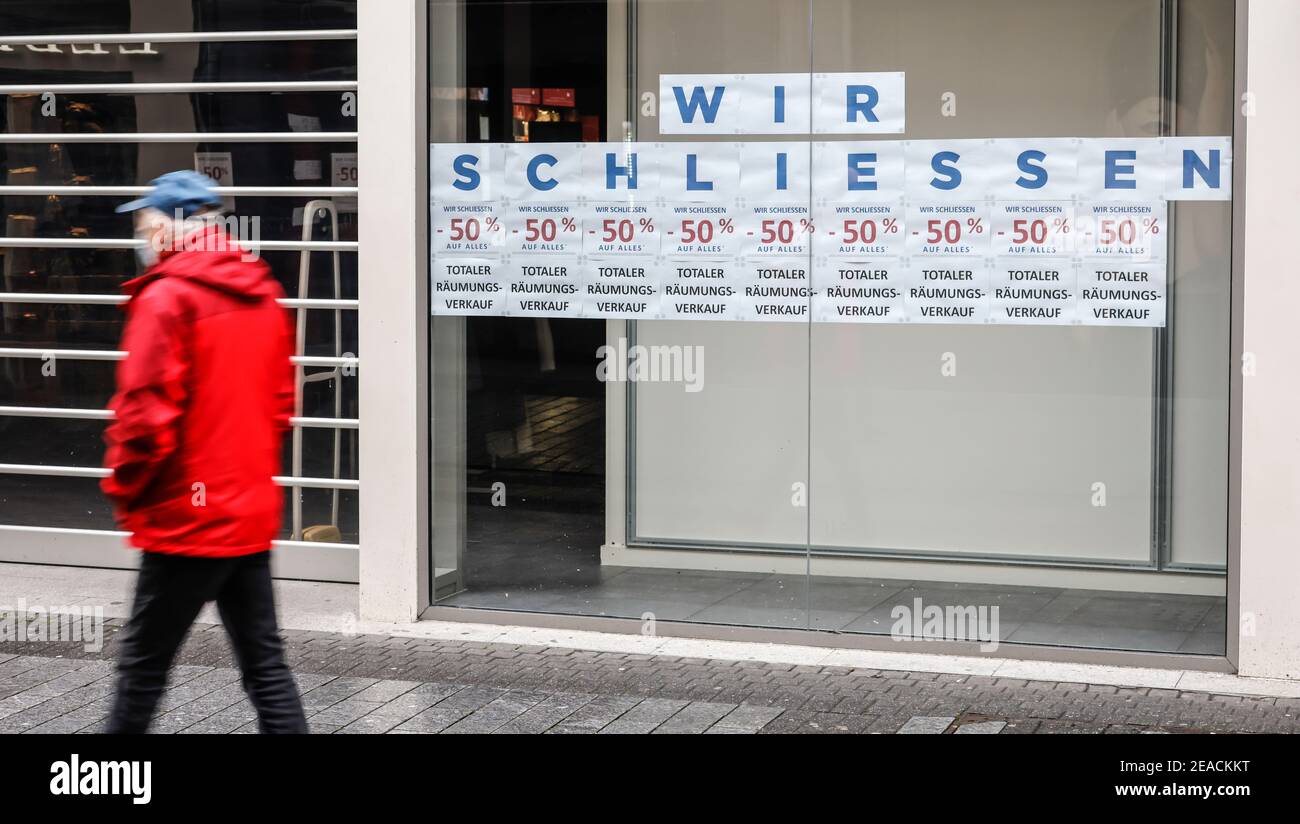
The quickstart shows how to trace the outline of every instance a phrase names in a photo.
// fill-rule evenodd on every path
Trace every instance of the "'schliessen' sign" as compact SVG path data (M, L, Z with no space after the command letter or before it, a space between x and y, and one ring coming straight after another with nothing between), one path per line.
M436 144L431 152L432 311L436 314L807 322L1164 325L1169 201L1231 199L1231 140L1225 137L1065 138L664 142L598 144ZM790 118L802 119L802 132L902 131L902 75L802 75L803 83L780 82L789 75L727 76L728 83L681 83L679 75L660 78L665 106L659 121L664 133L781 133Z

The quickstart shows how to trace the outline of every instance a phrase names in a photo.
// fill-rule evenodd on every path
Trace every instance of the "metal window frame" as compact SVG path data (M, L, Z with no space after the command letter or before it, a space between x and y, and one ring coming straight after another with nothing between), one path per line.
M1152 336L1152 430L1150 535L1147 561L1063 557L1033 554L966 553L948 550L921 550L871 546L843 546L801 543L719 541L694 538L662 538L637 532L637 387L634 381L627 382L625 391L624 484L623 541L627 548L744 554L764 553L797 556L929 561L1002 566L1051 567L1216 576L1227 578L1228 562L1217 565L1171 561L1173 454L1173 410L1172 395L1173 353L1173 285L1167 289L1166 327L1155 330ZM1179 0L1160 0L1158 78L1162 101L1162 133L1177 134L1177 125L1171 101L1177 90L1177 36ZM636 112L634 94L638 69L636 49L636 0L632 0L628 21L627 67L629 112ZM626 322L626 336L629 347L636 346L637 321ZM1168 226L1172 236L1176 204L1170 202ZM1169 272L1174 272L1174 248L1170 239Z
M1234 671L1240 642L1232 620L1227 621L1227 656L1210 656L1119 651L1082 648L1004 645L996 654L1016 658L1089 662L1131 666L1176 667L1214 671ZM673 636L687 637L870 648L898 648L899 644L876 637L828 633L814 630L789 630L717 624L660 623ZM423 612L422 619L517 624L530 626L600 630L623 633L640 631L640 620L608 619L543 612L487 610L434 604ZM1235 535L1240 526L1240 376L1234 374L1230 426L1230 496L1229 529ZM1237 0L1234 87L1238 100L1245 89L1244 57L1247 45L1247 0ZM1232 320L1234 339L1234 355L1239 353L1241 316L1238 296L1243 276L1241 233L1239 227L1234 229L1232 279L1234 291ZM1234 205L1240 203L1245 184L1244 121L1239 114L1234 127ZM1235 538L1230 544L1227 569L1229 615L1235 614L1239 604L1239 544ZM978 650L958 645L918 642L902 646L917 652L933 652L938 649L949 654L980 655ZM634 54L636 44L634 21L638 0L623 0L628 12L628 54ZM1241 210L1234 208L1234 225ZM630 83L628 100L634 99ZM631 443L630 428L624 438ZM626 467L624 474L630 477L631 467ZM628 411L633 400L628 396Z

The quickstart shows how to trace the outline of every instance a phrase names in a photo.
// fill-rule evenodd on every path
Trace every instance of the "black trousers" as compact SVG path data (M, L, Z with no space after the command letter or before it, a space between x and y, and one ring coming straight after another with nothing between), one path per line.
M206 558L143 552L132 612L119 649L117 693L105 732L114 734L146 732L164 690L172 660L204 604L215 600L242 674L242 684L258 715L259 729L264 733L307 733L307 724L296 684L285 661L275 613L269 551L231 558Z

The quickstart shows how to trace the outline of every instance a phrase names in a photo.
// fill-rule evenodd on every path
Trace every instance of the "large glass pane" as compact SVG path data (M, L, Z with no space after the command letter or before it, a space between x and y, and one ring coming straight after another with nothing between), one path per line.
M736 73L808 75L808 6L787 0L666 0L662 2L434 2L430 4L433 284L432 373L434 588L439 605L784 628L806 628L807 539L807 292L796 284L782 306L799 308L783 322L757 319L754 296L734 288L742 280L761 285L773 270L806 283L810 254L807 180L774 199L749 194L743 164L775 174L777 151L806 165L809 112L791 107L787 137L750 149L733 130L674 131L667 120L731 85ZM456 316L449 264L473 258L447 241L474 215L505 227L504 253L478 262L506 283L527 283L526 266L578 266L582 309L565 317ZM475 145L501 143L500 173L525 168L538 143L577 143L588 191L576 202L544 198L503 180L504 196L456 195L448 170L460 154L489 160ZM574 216L583 239L559 254L524 247L512 236L527 231L532 201ZM606 172L622 176L636 162L640 191L608 190ZM784 224L795 236L776 242L761 240L767 222ZM557 145L550 153L557 158L576 148Z
M894 637L1217 654L1224 652L1230 204L1144 186L1128 193L1080 182L1134 153L1162 182L1183 138L1205 137L1196 151L1221 151L1231 130L1232 4L1226 0L988 0L885 0L589 2L434 2L430 3L433 500L434 587L439 605L837 631ZM578 294L591 297L618 271L660 301L654 313L602 311L592 300L560 313L527 310L514 294L535 295L536 276L566 277L571 254ZM601 352L700 356L698 383L588 377ZM581 168L584 190L568 199L524 185L542 144L545 169ZM1033 172L1027 141L1047 148L1068 190L999 183L1008 171ZM576 237L549 247L522 245L531 217L574 218ZM635 160L654 191L609 199L608 186ZM969 188L935 186L953 164L967 164ZM655 222L654 260L646 260L646 225L627 215ZM480 249L463 242L471 221L488 236ZM624 145L606 162L599 140Z
M906 150L907 186L887 198L907 242L842 258L818 275L849 269L882 273L906 296L894 306L907 322L813 323L811 361L812 605L829 608L846 604L861 614L841 629L896 637L1077 646L1164 652L1224 653L1230 212L1228 203L1164 203L1163 192L1144 202L1125 195L1118 211L1159 216L1149 264L1095 256L1100 249L1077 241L1112 193L1076 192L1067 200L990 193L976 181L949 195L935 188L928 200L911 179L915 160L927 164L946 146L954 148L969 179L1018 173L1009 143L953 142L965 138L1078 139L1043 145L1083 157L1103 139L1231 134L1232 2L1024 0L880 2L813 0L815 72L905 71L908 141L939 140ZM1165 316L1135 325L1101 324L1084 310L1089 280L1104 281L1104 269L1148 281ZM970 318L933 321L926 306L970 306ZM933 248L912 240L935 224L958 226ZM982 291L969 300L941 298L971 285ZM1014 240L1017 228L1034 233L1040 222L1045 238ZM844 151L825 142L815 152ZM1048 312L1016 311L1031 304Z

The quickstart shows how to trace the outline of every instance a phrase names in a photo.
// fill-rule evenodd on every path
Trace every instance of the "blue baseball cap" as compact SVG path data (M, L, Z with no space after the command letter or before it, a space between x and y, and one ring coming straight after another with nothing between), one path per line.
M165 174L150 182L154 189L143 197L120 205L115 208L116 213L132 212L144 208L152 208L170 215L179 210L184 217L191 217L203 208L222 205L222 198L215 192L216 182L205 175L192 170L181 170Z

